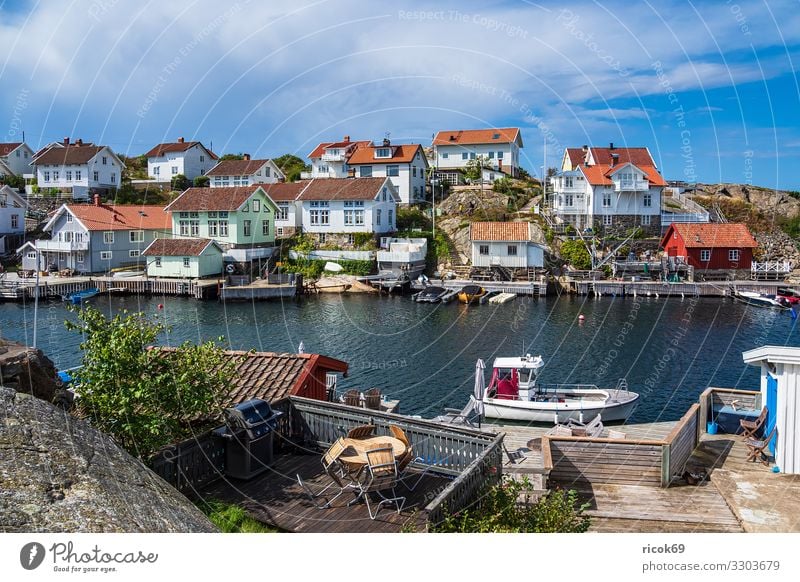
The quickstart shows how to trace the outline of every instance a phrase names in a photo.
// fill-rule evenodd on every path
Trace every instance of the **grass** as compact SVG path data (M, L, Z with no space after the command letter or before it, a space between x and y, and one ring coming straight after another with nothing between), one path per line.
M271 528L260 522L248 516L244 509L237 505L215 500L209 501L202 501L198 503L199 507L221 532L226 533L277 533L277 529Z

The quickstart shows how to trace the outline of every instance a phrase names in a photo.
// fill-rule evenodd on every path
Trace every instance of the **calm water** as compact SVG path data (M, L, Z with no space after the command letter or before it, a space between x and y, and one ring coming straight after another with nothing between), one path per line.
M630 420L636 422L677 419L708 385L753 389L758 387L758 370L742 363L741 351L766 344L800 346L796 324L787 314L716 299L659 299L550 297L542 300L520 298L501 306L426 305L413 303L406 297L341 296L331 295L284 303L277 302L225 304L173 298L93 298L93 305L109 314L124 309L162 315L172 328L162 343L173 345L186 340L198 341L223 336L231 348L294 352L302 340L306 350L340 358L350 363L350 375L341 386L365 389L376 385L392 397L401 399L403 412L431 417L446 406L461 407L471 393L475 360L482 357L489 367L497 355L542 354L546 364L541 376L543 382L587 382L609 387L625 376L632 390L642 393L642 402ZM42 303L39 308L38 346L62 369L80 363L80 335L66 331L62 322L70 316L61 303ZM0 304L0 336L30 345L33 327L33 305ZM586 322L577 323L582 312Z

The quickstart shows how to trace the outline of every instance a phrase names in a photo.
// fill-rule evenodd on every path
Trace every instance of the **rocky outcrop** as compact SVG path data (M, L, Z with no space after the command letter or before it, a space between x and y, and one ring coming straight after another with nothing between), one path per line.
M0 340L0 384L31 395L49 402L56 402L63 403L69 400L69 396L58 379L56 368L51 360L45 356L41 350L27 347L17 343Z
M89 423L39 399L6 387L0 387L0 531L11 532L215 532L215 527L192 503L115 443L110 437L91 427Z
M767 217L781 217L789 219L794 218L800 215L800 200L785 191L775 190L744 184L733 184L723 183L721 184L698 184L696 194L703 196L718 196L733 199L740 199L753 205Z

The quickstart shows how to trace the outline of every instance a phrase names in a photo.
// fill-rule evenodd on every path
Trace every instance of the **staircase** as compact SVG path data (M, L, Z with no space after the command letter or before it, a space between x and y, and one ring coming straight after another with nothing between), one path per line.
M507 268L501 265L492 265L491 268L493 275L494 280L499 281L513 281L513 273Z

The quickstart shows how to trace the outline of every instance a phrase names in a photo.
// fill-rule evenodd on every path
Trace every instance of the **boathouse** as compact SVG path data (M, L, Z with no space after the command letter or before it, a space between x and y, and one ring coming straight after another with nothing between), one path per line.
M687 264L697 269L712 270L750 270L753 258L753 251L758 245L746 225L739 223L671 223L662 239L661 245L667 256L681 259Z
M541 268L544 263L544 252L542 246L533 242L531 222L475 222L470 225L470 238L472 249L472 267L490 269L494 268L513 269L528 269Z
M200 278L221 274L223 267L223 252L221 247L214 241L207 239L176 238L172 239L155 239L141 254L147 259L146 272L148 276L157 277L166 277L187 279Z

